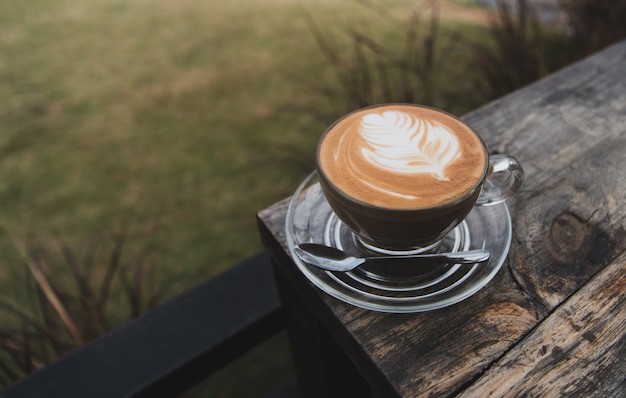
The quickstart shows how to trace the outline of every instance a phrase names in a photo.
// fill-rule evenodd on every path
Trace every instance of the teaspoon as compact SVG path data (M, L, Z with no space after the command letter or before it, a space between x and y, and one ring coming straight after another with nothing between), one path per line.
M352 256L339 249L319 244L309 243L304 243L296 246L294 249L299 258L309 264L326 270L344 272L352 270L364 264L374 264L379 265L403 262L407 265L444 264L448 263L461 264L469 264L480 263L488 261L490 253L486 250L473 250L461 252L447 253L423 254L399 255L390 255L367 257L358 257Z

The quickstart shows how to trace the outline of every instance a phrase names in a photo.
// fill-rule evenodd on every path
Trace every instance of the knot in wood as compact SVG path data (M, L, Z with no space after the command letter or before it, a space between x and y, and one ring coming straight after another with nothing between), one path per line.
M559 215L553 220L546 242L546 247L549 253L555 262L565 265L570 264L577 264L585 260L589 255L593 247L593 228L585 222L572 213L567 212Z

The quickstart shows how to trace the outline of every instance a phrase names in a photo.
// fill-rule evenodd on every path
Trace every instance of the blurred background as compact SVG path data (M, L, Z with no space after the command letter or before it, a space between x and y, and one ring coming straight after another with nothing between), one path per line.
M350 110L381 102L412 102L439 107L459 116L626 37L626 0L493 0L485 2L466 0L229 0L58 0L0 1L0 388L177 294L196 285L261 250L254 213L288 196L314 168L313 155L317 139L331 122ZM281 334L189 392L188 396L241 397L262 395L293 375L286 338Z

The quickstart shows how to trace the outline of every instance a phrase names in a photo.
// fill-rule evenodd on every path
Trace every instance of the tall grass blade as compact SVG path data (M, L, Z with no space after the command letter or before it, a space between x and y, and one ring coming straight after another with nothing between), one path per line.
M39 267L32 261L28 261L27 264L28 268L39 287L45 296L48 302L56 312L62 322L78 344L82 345L86 342L80 329L77 325L64 304L59 298Z
M98 313L102 315L102 320L107 327L104 316L108 300L108 298L114 276L119 266L125 241L126 233L124 229L116 237L113 249L110 255L108 264L106 269L106 273L103 281L101 287L98 302Z
M92 297L92 290L90 289L88 277L85 273L80 267L73 252L65 242L59 242L58 244L66 262L70 269L72 273L73 278L76 283L82 301L87 302L91 301Z

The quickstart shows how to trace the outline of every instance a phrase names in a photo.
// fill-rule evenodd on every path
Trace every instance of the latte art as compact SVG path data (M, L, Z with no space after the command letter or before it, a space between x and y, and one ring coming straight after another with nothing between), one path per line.
M445 167L460 157L458 140L453 133L444 126L426 121L404 112L394 111L387 111L380 114L374 113L363 116L359 131L367 146L361 150L363 157L374 165L388 171L409 174L424 173L429 174L440 180L450 180L445 175Z
M479 137L461 121L443 112L424 107L394 104L364 109L346 116L333 125L323 136L318 147L318 167L326 178L345 194L362 202L385 208L412 209L426 208L453 201L466 195L479 186L486 169L486 151Z

